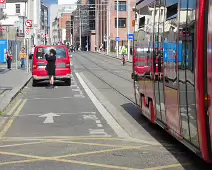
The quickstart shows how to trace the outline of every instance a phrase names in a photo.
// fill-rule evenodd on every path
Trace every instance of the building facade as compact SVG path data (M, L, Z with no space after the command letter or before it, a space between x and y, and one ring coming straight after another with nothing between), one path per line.
M40 38L39 33L41 29L41 4L41 0L7 0L6 7L6 8L2 10L7 17L3 20L1 20L1 23L4 27L9 26L9 30L10 34L9 35L9 39L21 38L24 39L23 34L24 36L25 30L25 22L28 18L29 19L33 21L33 28L31 31L31 38L29 42L29 43L31 47L34 43L35 44L37 45L42 43L41 39ZM17 28L19 32L18 37L16 37L16 34ZM3 32L3 36L6 36L6 33ZM6 32L6 29L3 30ZM1 37L4 38L6 37Z
M21 32L23 38L24 28L24 24L27 14L27 3L25 2L18 2L16 3L8 3L7 2L5 10L4 8L3 11L6 16L2 21L1 19L1 24L4 29L2 32L2 34L1 39L5 39L7 38L6 27L8 27L8 31L11 33L8 35L8 39L13 40L17 39L16 38L16 31L15 27L14 27L17 22L18 24L20 34Z
M44 1L41 1L40 14L41 14L40 17L40 26L41 38L42 42L47 43L44 41L47 41L48 33L49 35L48 30L48 8L46 4L45 5ZM44 34L45 36L42 35Z
M110 48L108 48L112 51L115 51L116 46L117 28L117 5L116 0L111 0L107 3L103 3L102 1L98 0L97 3L96 13L99 13L99 15L96 15L96 30L95 28L96 34L96 44L98 48L101 44L103 44L105 49L108 47L106 47L107 41L107 36L109 36L109 40ZM126 45L127 45L128 37L128 24L130 24L130 33L134 33L134 27L132 26L132 22L135 18L135 14L132 8L135 6L135 0L131 0L130 3L130 7L128 7L128 1L126 0L121 0L123 1L118 1L118 36L120 39L119 46ZM128 23L128 8L130 8L130 19L130 23ZM109 35L107 35L107 24L109 24ZM106 22L108 18L109 22Z

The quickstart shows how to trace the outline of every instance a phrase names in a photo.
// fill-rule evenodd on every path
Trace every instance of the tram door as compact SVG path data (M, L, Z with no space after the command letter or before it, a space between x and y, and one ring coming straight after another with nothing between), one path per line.
M209 8L208 12L209 10L208 19L208 48L207 53L208 51L207 56L207 93L211 101L212 97L212 49L211 51L212 45L212 30L211 26L212 22L212 0L209 0ZM208 110L208 114L209 128L210 136L211 150L212 152L212 104L210 103Z
M155 15L154 32L154 46L153 59L154 79L155 99L156 113L157 119L158 119L165 124L166 124L165 106L164 91L164 82L163 78L164 64L163 59L164 51L163 53L164 47L164 40L163 42L164 37L163 32L164 34L164 21L165 15L164 0L157 0L155 6L154 17Z

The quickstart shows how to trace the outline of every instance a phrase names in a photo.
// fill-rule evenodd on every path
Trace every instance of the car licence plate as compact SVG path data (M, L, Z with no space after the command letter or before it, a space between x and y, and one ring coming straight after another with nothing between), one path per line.
M44 69L46 66L38 66L38 68Z

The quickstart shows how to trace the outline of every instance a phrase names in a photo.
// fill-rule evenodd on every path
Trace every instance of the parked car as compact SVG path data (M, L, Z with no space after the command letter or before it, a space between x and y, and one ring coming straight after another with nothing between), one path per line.
M64 81L69 87L71 84L71 76L72 72L70 64L70 56L69 56L67 47L62 45L58 45L56 46L36 46L35 48L33 57L32 62L32 68L33 86L34 86L40 81L48 80L49 79L48 74L45 68L46 68L47 62L45 58L44 53L49 54L49 50L52 49L56 50L56 59L57 57L56 64L56 73L55 80L59 80Z

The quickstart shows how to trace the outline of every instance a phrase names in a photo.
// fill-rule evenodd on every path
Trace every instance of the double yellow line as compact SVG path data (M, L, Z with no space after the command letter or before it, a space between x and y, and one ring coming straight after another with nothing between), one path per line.
M3 137L7 132L11 126L15 119L20 113L25 104L26 104L27 100L28 99L18 99L20 100L16 100L18 101L16 102L8 113L6 113L6 116L10 116L8 121L7 120L7 118L5 117L1 123L0 126L1 126L5 125L2 130L0 132L0 137ZM6 124L5 124L6 120L8 122Z

